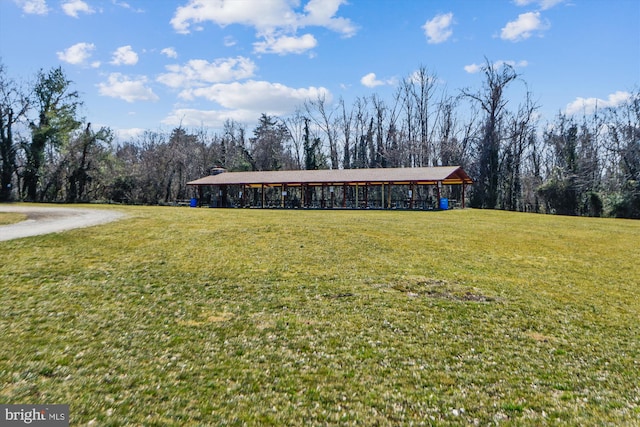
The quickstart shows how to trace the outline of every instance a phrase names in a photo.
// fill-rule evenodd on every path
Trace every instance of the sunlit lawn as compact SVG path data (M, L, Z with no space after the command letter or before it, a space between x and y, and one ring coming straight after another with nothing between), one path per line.
M640 221L562 217L475 210L436 212L233 210L142 207L119 207L128 217L109 225L0 243L0 403L70 403L72 425L271 425L517 424L532 425L640 424Z
M23 213L4 212L0 212L0 226L3 225L11 224L16 223L22 221L26 219L26 215L22 214Z

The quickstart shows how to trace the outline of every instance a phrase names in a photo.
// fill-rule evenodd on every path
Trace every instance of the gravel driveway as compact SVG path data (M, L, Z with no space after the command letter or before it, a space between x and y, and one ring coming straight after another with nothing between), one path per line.
M27 220L18 223L2 226L0 226L0 241L3 241L26 237L52 233L78 228L88 227L114 221L124 216L122 213L110 210L78 208L70 208L30 206L25 206L6 204L0 204L0 212L16 212L26 214Z

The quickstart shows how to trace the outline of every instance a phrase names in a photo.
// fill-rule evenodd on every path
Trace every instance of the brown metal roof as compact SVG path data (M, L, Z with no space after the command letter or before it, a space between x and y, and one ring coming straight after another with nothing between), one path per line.
M473 180L458 166L449 166L445 167L393 168L358 169L316 170L266 171L238 172L226 172L201 178L187 183L187 185L200 186L220 185L271 186L287 185L291 186L308 185L320 185L389 184L435 184L439 182L443 184L472 184Z

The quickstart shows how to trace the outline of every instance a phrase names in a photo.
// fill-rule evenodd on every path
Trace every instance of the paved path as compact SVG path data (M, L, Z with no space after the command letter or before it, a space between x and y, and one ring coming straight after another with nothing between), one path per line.
M0 241L4 241L9 240L64 231L72 229L92 226L102 224L116 220L125 215L116 211L99 209L48 207L15 205L7 204L0 204L0 212L16 212L26 214L27 220L18 223L2 226L0 226Z

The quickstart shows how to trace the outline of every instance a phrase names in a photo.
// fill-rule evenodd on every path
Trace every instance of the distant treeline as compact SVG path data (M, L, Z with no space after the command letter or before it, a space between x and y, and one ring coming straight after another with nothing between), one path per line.
M640 218L640 92L636 89L624 103L577 117L560 113L552 122L540 123L537 103L514 69L508 65L493 66L488 60L483 68L483 83L479 89L463 89L452 95L443 90L436 76L423 67L400 82L390 102L375 95L358 98L349 106L342 99L333 105L321 98L308 100L296 113L283 118L262 114L256 127L249 132L243 124L228 120L222 130L175 128L170 134L148 131L129 141L116 143L110 128L94 129L88 121L77 114L82 101L61 68L38 72L33 84L24 89L8 78L4 66L0 65L0 201L19 200L55 202L108 202L136 204L169 204L191 196L185 183L208 174L212 167L223 167L230 171L264 170L408 167L459 165L476 181L468 191L470 207L576 215ZM517 105L507 96L508 90L523 92Z

